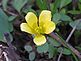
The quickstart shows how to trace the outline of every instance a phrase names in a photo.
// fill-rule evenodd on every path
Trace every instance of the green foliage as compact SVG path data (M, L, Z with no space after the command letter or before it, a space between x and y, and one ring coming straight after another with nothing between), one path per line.
M26 12L32 12L36 14L37 14L35 10L30 7L26 8L28 9L23 9L22 12L26 14L28 13Z
M64 21L72 21L72 20L68 15L62 14L61 15L61 20Z
M81 3L78 3L78 6L80 10L81 11ZM80 13L81 13L81 12Z
M12 23L8 21L8 17L2 10L1 8L0 11L0 41L2 41L2 39L4 43L4 36L2 35L6 32L10 33L13 29L12 24Z
M52 13L53 15L56 11L57 12L60 2L60 0L55 0L55 2L53 4L52 2L50 6Z
M32 47L29 45L25 45L24 47L26 51L31 52L32 51Z
M81 23L79 21L79 24L77 24L79 20L75 20L75 21L70 22L70 25L72 28L77 25L76 29L79 30L81 30Z
M76 46L77 49L81 51L81 47L80 46Z
M54 48L53 46L49 44L48 55L49 58L53 58L56 54L57 56L57 48Z
M58 53L59 51L61 54L61 50L63 54L68 55L72 54L71 53L71 51L69 49L60 47L59 49L58 47Z
M35 52L31 52L30 54L29 52L29 60L32 61L35 59Z
M35 59L36 55L34 51L33 50L32 46L30 45L25 45L24 48L29 54L28 57L29 55L29 60L32 61Z
M9 22L11 22L17 17L15 16L10 16L8 19Z
M60 4L60 8L61 8L67 5L73 1L71 0L61 0Z
M54 39L50 37L48 37L48 38L49 43L53 46L56 46L57 47L61 45L60 43L59 43Z
M73 14L80 14L81 12L78 10L71 10L69 11L68 12L68 13Z
M57 24L61 22L61 20L60 22L61 17L60 13L55 13L53 16L53 21Z
M13 7L19 12L20 12L22 8L28 1L29 0L13 0Z
M48 43L45 43L45 44L41 46L37 46L37 52L40 53L46 53L48 50Z
M71 17L68 16L68 15L61 13L57 13L53 14L53 21L57 24L63 21L68 21L68 22L72 21Z
M47 9L47 7L46 0L36 0L36 2L38 6L41 10Z
M67 10L64 8L62 8L59 12L62 14L67 14Z
M7 6L8 0L2 0L2 5L4 10L8 9L7 8Z
M75 31L71 41L74 44L72 45L77 45L76 49L77 48L79 50L81 50L80 45L81 47L81 44L78 44L78 43L80 39L79 37L81 36L81 22L80 20L79 24L77 24L79 20L76 20L80 18L81 18L81 0L78 0L76 3L78 4L74 4L75 1L73 0L49 0L49 3L48 0L12 0L10 3L10 0L2 0L1 4L0 2L0 8L1 6L0 11L0 41L5 42L3 34L6 32L8 32L10 35L12 41L13 39L13 37L16 32L18 37L19 36L21 36L19 37L23 39L18 39L21 41L18 42L22 44L21 40L22 41L28 36L28 38L31 35L26 34L27 36L24 36L22 37L22 32L20 32L20 23L24 22L24 18L27 13L31 11L32 12L34 12L38 17L39 13L43 10L47 10L46 9L51 11L52 17L52 21L55 22L56 26L56 29L53 31L59 35L59 39L60 37L63 41L63 38L66 39L68 33L68 36L72 28L74 28L75 25L77 30ZM69 56L73 55L75 59L76 59L76 58L75 54L70 51L69 48L65 48L65 47L60 45L62 44L56 41L58 40L52 39L54 38L47 36L49 35L46 35L47 39L47 41L44 45L40 46L36 46L36 48L36 49L32 47L35 47L33 44L32 46L33 42L31 43L27 41L28 45L27 43L24 47L22 46L19 48L23 47L24 48L26 52L28 52L29 55L26 56L30 58L26 58L31 61L32 61L36 60L34 59L39 57L35 57L39 54L39 56L41 56L46 55L46 57L43 58L47 59L45 58L51 59L51 58L55 59L53 58L59 58L56 56L60 54L59 53L63 50L63 54L65 55L69 55ZM15 21L17 21L18 26L16 28ZM12 36L10 32L12 32L13 36ZM13 29L13 24L15 25ZM13 15L14 13L15 15L15 16ZM14 31L14 32L11 31L15 30ZM16 47L19 49L18 47L20 46ZM38 53L38 54L35 53L39 52ZM10 5L12 6L9 6ZM48 58L47 56L48 55Z
M81 0L78 1L81 3Z

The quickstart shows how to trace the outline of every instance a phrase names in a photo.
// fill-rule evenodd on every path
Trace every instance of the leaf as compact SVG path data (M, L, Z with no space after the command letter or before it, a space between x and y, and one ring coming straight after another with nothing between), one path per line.
M71 10L69 11L68 12L68 13L73 14L80 14L81 12L78 10Z
M5 11L7 8L7 6L8 0L2 0L2 6Z
M2 9L0 9L0 41L6 42L4 41L4 37L3 34L6 32L10 33L12 30L12 24L8 22L8 16L4 13Z
M56 13L59 7L60 3L61 0L55 0L54 4L51 5L53 6L52 10L51 10L53 14Z
M78 1L81 2L81 0Z
M33 10L30 6L29 8L26 9L26 8L22 10L23 12L23 13L27 14L27 12L32 12L36 14L37 14L34 9Z
M31 50L32 52L32 47L29 45L25 45L24 47L26 51L30 52Z
M48 53L49 58L53 58L56 54L57 52L57 48L56 48L49 44L49 48Z
M78 39L81 34L81 33L78 29L76 32L75 30L74 36L76 37L75 40L79 40Z
M76 46L77 49L81 51L81 47L80 46Z
M48 37L48 40L50 44L57 47L61 45L61 44L54 39L50 37Z
M69 49L65 48L64 47L63 54L68 55L72 54L71 53L71 51Z
M48 50L48 43L45 43L45 44L41 46L37 46L37 52L40 53L46 53Z
M78 6L81 12L81 3L78 3Z
M53 15L53 21L57 24L61 22L61 20L60 22L61 17L60 13L56 13L54 14Z
M50 3L50 9L52 12L53 14L54 3Z
M53 21L57 24L63 21L72 21L72 20L69 16L62 13L55 13L53 16Z
M58 52L60 52L60 54L62 50L64 52L61 53L65 54L66 55L70 55L71 53L71 51L69 49L60 47L59 49L58 47Z
M35 52L31 52L30 54L29 52L29 60L32 61L35 59Z
M60 4L60 8L61 8L67 5L73 1L71 0L61 0Z
M64 8L62 8L59 13L64 14L66 14L66 9Z
M9 22L13 21L16 17L17 16L11 16L8 18Z
M79 30L81 30L81 22L80 20L79 24L77 24L79 20L74 20L76 21L73 21L69 23L72 28L74 28L75 25L77 25L76 29Z
M36 0L36 3L38 7L42 10L47 9L47 7L46 0Z
M69 16L64 14L60 14L61 16L61 20L64 21L72 21L72 20Z
M19 13L23 7L28 1L29 0L13 0L13 6Z

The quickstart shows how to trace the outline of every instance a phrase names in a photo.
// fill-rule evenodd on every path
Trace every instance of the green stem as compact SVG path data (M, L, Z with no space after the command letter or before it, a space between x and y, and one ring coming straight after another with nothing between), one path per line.
M78 51L70 45L63 39L59 36L54 33L52 33L48 35L52 36L51 37L55 39L59 42L65 47L66 47L71 50L74 54L78 56L78 58L80 58L81 60L81 56L79 52L80 51Z
M75 61L79 61L74 53L72 53L73 57L74 57Z

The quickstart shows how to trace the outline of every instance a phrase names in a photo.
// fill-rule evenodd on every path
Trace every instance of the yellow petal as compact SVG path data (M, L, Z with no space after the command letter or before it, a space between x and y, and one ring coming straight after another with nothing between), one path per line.
M32 30L28 25L27 23L22 23L20 26L21 31L28 32L26 33L34 34Z
M42 44L46 43L46 39L45 36L41 35L37 35L39 36L35 36L34 41L34 42L37 46L44 45Z
M39 18L39 25L43 25L43 23L45 23L47 21L51 21L51 11L47 10L43 10L40 15Z
M44 26L43 24L44 29L44 33L48 34L54 31L56 27L55 23L51 21L46 21L48 22L45 22Z
M28 12L26 16L25 17L26 20L28 24L31 28L34 28L38 26L37 23L38 20L37 19L36 15L32 12Z

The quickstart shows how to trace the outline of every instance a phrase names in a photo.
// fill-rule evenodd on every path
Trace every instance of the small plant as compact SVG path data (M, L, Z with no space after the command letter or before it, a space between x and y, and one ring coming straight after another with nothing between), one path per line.
M81 53L80 55L81 49L81 30L81 0L0 0L0 61L34 61L81 61Z
M55 23L51 21L51 12L47 10L43 10L40 15L39 17L39 21L37 18L35 14L31 12L28 12L26 16L25 17L27 23L22 23L20 27L22 31L24 31L34 35L34 43L39 46L46 43L46 39L44 35L43 37L43 34L48 34L52 32L53 32L53 31L55 28Z

